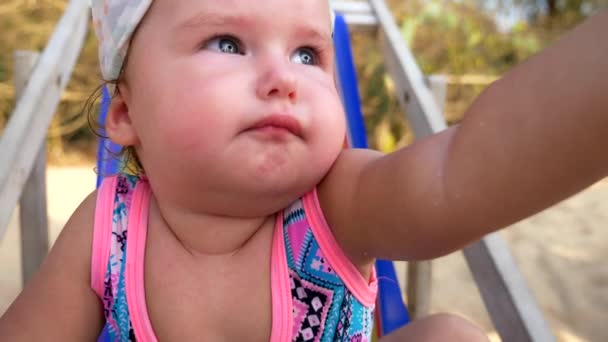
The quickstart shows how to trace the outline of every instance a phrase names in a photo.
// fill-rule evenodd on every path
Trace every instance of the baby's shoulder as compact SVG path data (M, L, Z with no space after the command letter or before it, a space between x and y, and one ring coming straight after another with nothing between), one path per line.
M91 244L93 240L93 230L95 218L95 214L97 203L97 190L94 190L85 198L74 212L64 227L54 246L55 249L62 248L70 249L72 253L77 255L84 260L86 260L86 269L88 269L91 252Z
M25 288L0 321L0 340L64 340L68 339L93 340L101 329L103 311L99 301L90 287L90 267L91 245L93 234L93 225L97 194L95 190L82 201L64 227L37 274L30 280ZM57 320L66 324L57 325Z

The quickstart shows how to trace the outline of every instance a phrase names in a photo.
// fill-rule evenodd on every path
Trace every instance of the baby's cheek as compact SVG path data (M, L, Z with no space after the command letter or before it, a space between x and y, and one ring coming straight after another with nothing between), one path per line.
M341 146L346 135L346 120L345 113L341 104L338 99L332 99L327 107L324 119L325 121L324 127L326 131L324 133L331 137L333 142L338 141Z
M205 92L203 89L196 91L189 89L187 94L182 92L182 96L175 96L175 101L171 106L171 111L166 115L167 119L164 129L169 131L167 133L173 139L180 141L193 142L203 140L207 137L220 132L226 124L227 117L225 111L225 106L218 106L216 102L212 100L214 95Z
M217 137L218 130L214 120L204 120L203 115L196 112L191 112L183 113L174 116L171 120L166 122L159 128L163 133L165 142L174 148L178 148L188 152L195 153L203 146L209 146Z
M328 106L327 110L317 126L316 141L316 149L317 159L321 166L328 169L338 156L344 147L346 135L345 130L345 121L343 112L340 109L340 107Z

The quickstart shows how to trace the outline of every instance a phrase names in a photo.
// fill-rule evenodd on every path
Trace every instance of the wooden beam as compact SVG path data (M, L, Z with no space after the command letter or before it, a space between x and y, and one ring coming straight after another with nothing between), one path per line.
M70 78L74 66L81 49L88 26L88 0L72 0L66 10L42 55L37 63L20 99L8 122L0 141L0 240L3 238L11 215L22 192L25 183L29 175L35 160L45 139L45 134L59 101L62 92Z
M377 21L375 17L370 15L362 14L348 14L348 13L343 15L346 22L353 30L357 31L372 30L377 27Z
M351 13L362 14L373 15L373 11L371 6L370 6L369 2L365 1L347 0L330 0L330 5L336 12L345 13Z
M366 1L360 1L330 0L330 5L335 12L343 15L346 22L351 29L359 30L360 29L373 29L377 27L378 22L372 11L370 4Z
M28 279L37 271L48 251L49 246L48 235L48 223L46 197L46 145L42 144L21 195L20 206L21 249L22 271L22 285L26 284ZM20 98L26 84L40 56L39 53L28 51L16 51L15 56L15 78L16 102Z
M430 311L431 305L432 277L432 262L407 262L406 293L407 307L411 318L414 319L420 318L428 315Z
M447 102L447 96L448 76L442 75L436 74L438 75L431 75L425 78L427 85L433 96L438 107L440 114L445 122L444 114L445 110L445 106Z
M28 281L32 276L40 267L49 250L48 215L46 194L46 146L43 144L38 154L32 170L24 188L20 203L21 252L22 268L22 286L25 286Z
M503 341L556 341L523 277L518 268L506 242L500 237L498 232L487 236L482 240L464 249L464 254L472 274L478 286L482 298L496 328Z

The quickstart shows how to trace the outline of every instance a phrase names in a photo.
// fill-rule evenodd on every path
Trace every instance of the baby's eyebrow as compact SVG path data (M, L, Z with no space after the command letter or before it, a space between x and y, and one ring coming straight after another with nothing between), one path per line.
M174 30L179 31L185 30L188 31L200 29L202 27L238 26L243 27L254 27L256 24L254 18L246 16L237 15L228 13L221 13L210 11L202 11L175 25ZM310 40L320 43L325 43L330 44L332 40L330 32L325 32L328 30L323 30L312 25L301 25L295 24L294 31L299 38Z
M184 30L192 30L207 26L225 26L223 25L246 26L252 24L252 20L244 16L240 16L228 14L215 13L207 11L203 11L196 14L184 21L177 24L173 29L177 31Z
M302 26L295 29L298 37L302 39L310 40L324 45L327 44L331 44L332 40L331 35L322 30L317 29L311 26Z

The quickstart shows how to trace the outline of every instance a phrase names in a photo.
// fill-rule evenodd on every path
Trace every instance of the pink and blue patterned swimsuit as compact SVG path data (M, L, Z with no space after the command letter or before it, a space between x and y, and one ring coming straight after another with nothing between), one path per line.
M278 214L272 243L271 270L272 302L272 324L271 341L371 341L374 305L377 291L377 283L374 272L370 281L365 281L357 269L347 258L336 242L322 214L315 189ZM147 313L144 291L144 274L143 270L149 201L151 194L148 182L143 178L124 174L105 178L98 192L93 243L91 285L103 303L106 322L98 341L157 341Z

